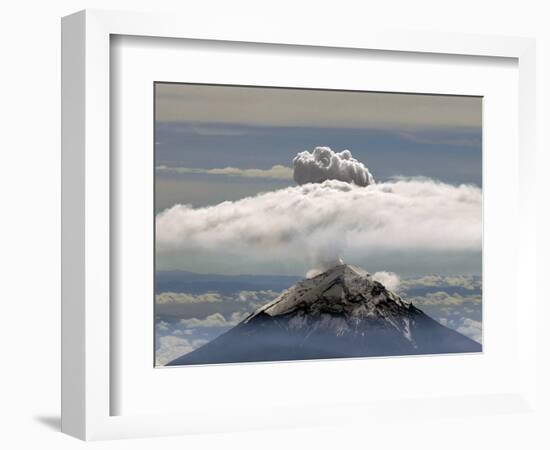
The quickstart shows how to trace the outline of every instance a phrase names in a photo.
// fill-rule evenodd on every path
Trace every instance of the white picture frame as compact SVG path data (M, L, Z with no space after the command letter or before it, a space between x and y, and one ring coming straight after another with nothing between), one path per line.
M518 115L519 155L519 180L515 194L520 201L517 212L521 217L510 254L517 266L517 283L523 288L522 308L532 311L537 308L535 286L526 282L534 268L536 247L534 190L535 152L535 44L532 39L448 34L398 33L371 29L367 33L360 30L329 36L322 30L308 30L307 34L268 28L252 23L235 29L229 24L224 28L209 29L207 24L194 22L191 17L176 17L169 15L87 10L65 17L62 23L62 124L62 210L62 430L66 433L87 440L155 436L214 431L262 428L266 416L259 412L256 421L224 420L199 414L113 414L112 395L116 386L111 369L112 362L117 356L110 339L116 332L110 301L116 280L111 280L111 186L118 175L111 170L110 148L112 144L110 113L112 101L110 88L111 36L139 36L249 43L297 45L305 48L362 49L420 54L439 54L510 58L517 60L519 81ZM517 319L520 368L517 390L484 397L480 394L469 398L433 398L429 400L441 414L469 414L464 402L472 403L486 413L496 413L505 405L515 411L533 411L536 397L536 329L520 309ZM374 416L381 411L389 412L393 404L378 401L373 403L361 402L326 411L313 405L274 407L276 420L271 421L274 426L299 425ZM403 403L410 414L427 405L410 400ZM264 374L271 366L261 366Z

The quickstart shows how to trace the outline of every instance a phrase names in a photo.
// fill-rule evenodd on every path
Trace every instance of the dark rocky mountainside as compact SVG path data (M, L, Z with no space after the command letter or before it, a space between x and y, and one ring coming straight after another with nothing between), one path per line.
M172 361L168 365L208 364L217 363L319 359L330 358L481 352L481 345L465 336L438 323L416 307L385 287L365 271L357 267L343 264L335 267L310 279L300 281L284 292L276 299L256 311L230 330L196 350Z

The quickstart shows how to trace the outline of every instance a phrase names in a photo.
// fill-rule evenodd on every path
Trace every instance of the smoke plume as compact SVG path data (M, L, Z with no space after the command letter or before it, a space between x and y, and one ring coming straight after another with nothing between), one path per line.
M350 183L354 183L358 186L367 186L375 183L373 176L365 165L354 158L349 150L344 150L341 152L334 152L330 147L316 147L312 152L306 151L301 152L293 159L294 171L294 180L300 185L308 183L321 183L326 180L338 180Z

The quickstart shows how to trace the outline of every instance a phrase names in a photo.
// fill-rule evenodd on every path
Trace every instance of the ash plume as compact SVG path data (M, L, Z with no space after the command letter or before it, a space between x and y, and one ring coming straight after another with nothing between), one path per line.
M352 183L358 186L367 186L375 183L374 178L367 167L361 162L354 158L349 150L344 150L340 152L334 152L330 147L317 147L312 151L305 151L298 153L293 160L294 172L294 180L300 185L308 183L321 183L326 180L336 180Z

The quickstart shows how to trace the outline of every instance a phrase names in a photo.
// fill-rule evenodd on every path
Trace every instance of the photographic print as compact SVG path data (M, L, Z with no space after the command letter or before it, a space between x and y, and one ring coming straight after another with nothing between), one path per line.
M155 367L163 366L462 353L482 352L482 97L156 82L155 87Z

